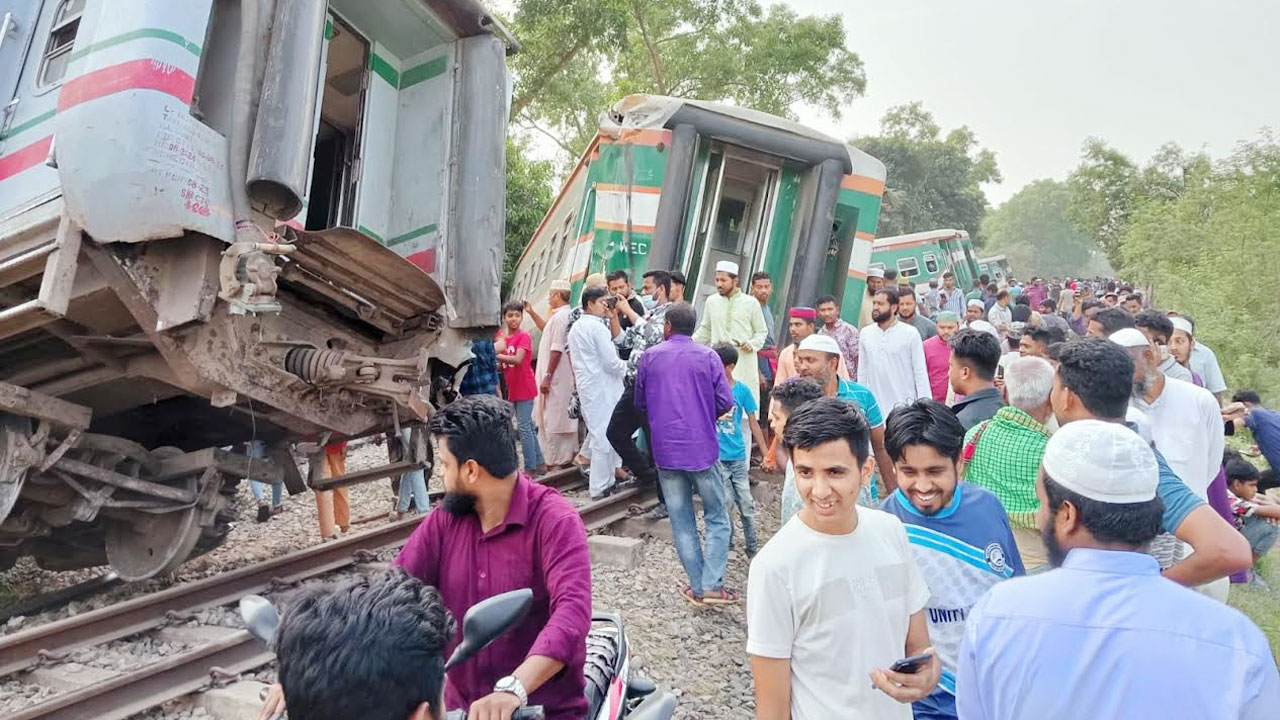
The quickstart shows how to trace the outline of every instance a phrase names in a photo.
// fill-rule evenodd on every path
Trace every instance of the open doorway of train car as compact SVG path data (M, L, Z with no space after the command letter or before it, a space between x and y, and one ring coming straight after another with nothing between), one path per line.
M772 221L782 163L780 159L743 148L716 143L710 148L703 184L693 205L696 221L683 263L687 275L695 285L691 300L700 308L703 300L715 292L715 265L721 261L731 261L739 265L741 282L745 290L751 274L762 265Z
M307 230L322 230L338 226L352 226L354 222L360 149L360 133L368 74L369 42L345 23L331 16L324 82L321 92L320 107L305 225Z

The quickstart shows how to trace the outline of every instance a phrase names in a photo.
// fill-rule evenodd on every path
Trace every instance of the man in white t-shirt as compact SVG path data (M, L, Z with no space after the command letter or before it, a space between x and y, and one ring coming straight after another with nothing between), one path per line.
M871 477L870 432L861 410L841 398L824 398L802 405L789 418L781 441L795 468L796 484L805 506L768 541L751 564L748 582L748 649L756 687L756 720L826 720L830 718L858 718L862 720L911 720L911 703L927 697L937 685L942 669L932 653L924 611L930 593L914 559L903 524L889 513L856 505L861 485ZM896 660L920 654L932 655L912 674L888 670Z

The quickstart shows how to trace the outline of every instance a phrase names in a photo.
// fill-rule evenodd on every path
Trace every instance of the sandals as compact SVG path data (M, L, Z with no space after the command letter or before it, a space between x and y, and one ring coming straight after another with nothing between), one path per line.
M682 597L690 604L696 607L701 607L705 605L702 598L694 594L690 586L685 586L681 591Z
M737 592L726 588L721 589L704 593L702 597L702 602L707 605L712 606L723 606L736 604L740 602L740 597Z

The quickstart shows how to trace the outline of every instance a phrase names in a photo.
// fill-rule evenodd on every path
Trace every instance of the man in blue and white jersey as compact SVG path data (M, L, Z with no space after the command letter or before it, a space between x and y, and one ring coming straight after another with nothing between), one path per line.
M927 697L912 704L915 720L956 720L955 675L965 625L970 609L993 585L1026 572L1004 509L997 496L978 486L958 482L958 464L963 444L964 428L948 407L929 398L893 409L886 422L885 445L896 471L899 488L886 499L882 509L897 516L905 525L910 546L931 594L926 608L929 635L943 668L939 686Z

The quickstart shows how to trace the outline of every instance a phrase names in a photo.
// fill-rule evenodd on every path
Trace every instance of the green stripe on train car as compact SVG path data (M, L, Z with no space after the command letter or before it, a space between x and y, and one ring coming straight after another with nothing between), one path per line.
M369 66L372 71L388 83L394 88L399 88L400 78L399 72L384 58L376 53L371 53Z

